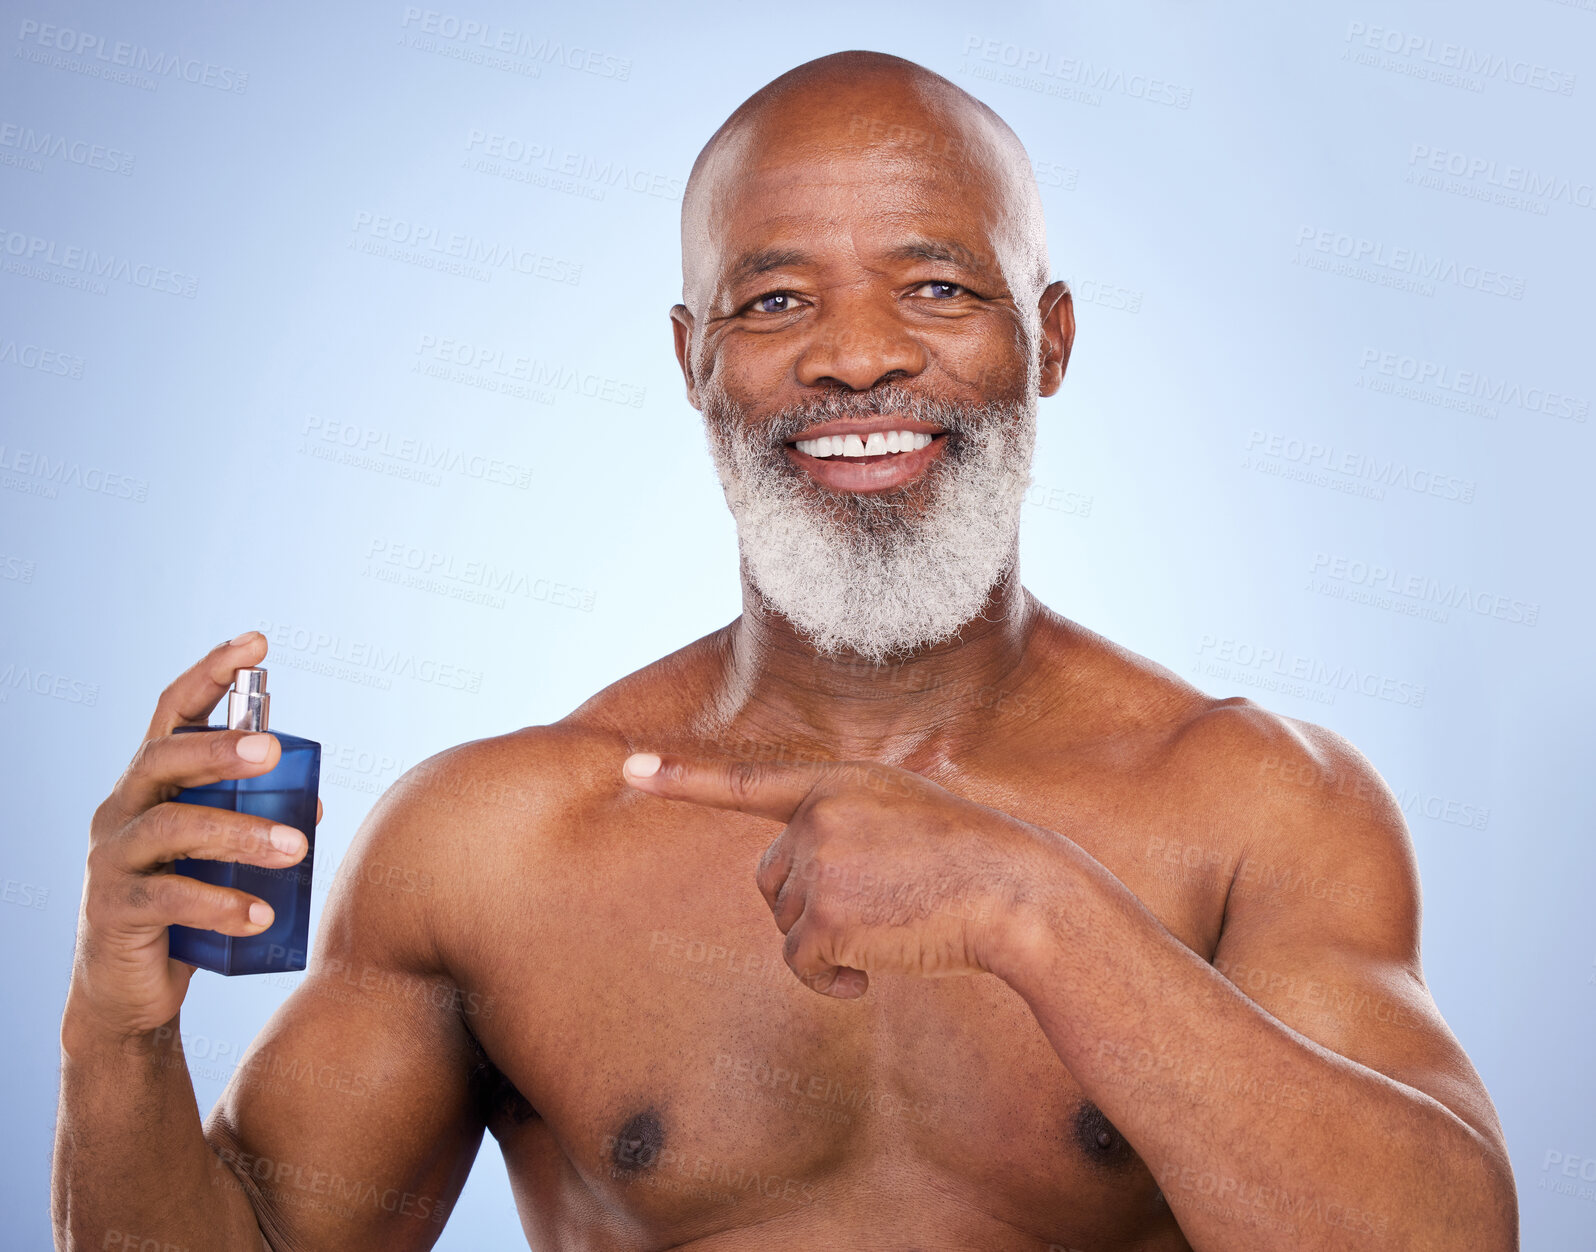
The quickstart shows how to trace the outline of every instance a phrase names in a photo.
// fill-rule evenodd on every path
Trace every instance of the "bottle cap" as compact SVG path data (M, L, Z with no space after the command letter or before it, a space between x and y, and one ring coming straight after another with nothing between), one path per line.
M228 698L227 728L257 731L268 730L270 697L266 690L267 670L259 667L242 667L235 671L234 684Z

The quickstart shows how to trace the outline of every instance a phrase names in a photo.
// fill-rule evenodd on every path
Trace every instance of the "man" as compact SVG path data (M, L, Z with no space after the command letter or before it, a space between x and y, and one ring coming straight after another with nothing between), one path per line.
M1516 1247L1515 1187L1492 1103L1421 981L1416 868L1398 808L1368 763L1335 735L1234 700L1217 701L1038 604L1018 583L1017 530L1040 397L1058 391L1075 330L1068 290L1048 277L1040 204L1023 148L998 117L942 78L891 56L848 52L799 66L742 105L699 155L683 206L684 302L671 311L677 354L739 529L745 611L734 623L610 687L559 723L460 746L415 769L374 808L340 872L305 980L270 1021L203 1129L182 1060L178 1012L192 969L166 959L167 924L258 934L249 896L170 875L182 854L289 866L304 842L274 848L265 822L167 803L177 787L265 772L278 758L270 736L171 734L208 713L236 667L262 662L268 641L252 632L216 649L163 694L144 745L94 820L76 967L65 1014L54 1211L62 1245L107 1248L120 1236L189 1248L411 1249L433 1244L487 1128L500 1141L529 1243L536 1248L1477 1249Z

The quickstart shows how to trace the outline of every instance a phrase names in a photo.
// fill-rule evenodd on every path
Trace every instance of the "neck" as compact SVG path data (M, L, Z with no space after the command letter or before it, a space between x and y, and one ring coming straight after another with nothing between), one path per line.
M1028 676L1031 638L1040 617L1039 606L1021 586L1016 561L990 592L982 612L965 625L956 638L901 659L880 665L857 655L819 654L782 615L765 608L743 572L743 615L726 629L723 698L717 721L729 731L757 742L818 744L841 759L901 760L911 754L950 750L981 739L997 707Z

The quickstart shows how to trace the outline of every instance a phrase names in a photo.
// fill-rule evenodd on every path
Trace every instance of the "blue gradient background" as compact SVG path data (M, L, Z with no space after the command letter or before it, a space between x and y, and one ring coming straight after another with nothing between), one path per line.
M1423 873L1427 978L1499 1106L1519 1178L1526 1249L1596 1248L1596 955L1591 890L1591 352L1596 7L1581 3L1056 4L809 4L751 14L746 5L530 7L474 1L446 16L601 54L591 72L524 50L511 69L478 63L402 5L0 5L0 363L0 750L5 786L0 982L9 1018L0 1189L6 1247L44 1248L58 1040L90 814L133 752L160 687L216 641L253 626L269 630L275 725L326 743L318 897L374 797L407 766L453 743L558 718L602 686L736 615L735 538L671 353L666 312L680 288L676 195L699 146L738 101L790 65L845 46L891 50L945 74L995 107L1026 141L1042 181L1055 271L1077 286L1079 337L1063 392L1047 401L1022 547L1025 582L1052 607L1221 694L1241 694L1348 735L1404 800ZM183 1015L200 1106L210 1108L238 1055L294 981L199 975ZM364 251L384 216L537 253L581 270L574 284L497 268L485 283ZM1307 266L1360 239L1513 275L1520 300L1440 280L1428 294ZM1360 587L1328 576L1339 557L1537 607L1533 625L1454 607L1440 621L1353 599ZM248 74L241 92L149 74L154 90L85 74L95 55L48 46L44 24ZM17 271L34 238L194 275L192 299L110 278L97 293ZM1575 77L1571 95L1477 74L1479 89L1429 80L1424 49L1380 55L1376 29ZM440 1247L518 1246L522 1235L490 1139ZM1387 484L1380 499L1344 490L1367 481L1305 465L1291 439L1425 471L1469 502ZM1456 153L1556 179L1551 193L1494 203L1486 172L1426 186L1417 149ZM473 131L539 144L579 173L543 186L473 169ZM1391 392L1402 358L1486 375L1522 397L1445 406L1438 388ZM442 340L541 363L536 395L487 390L491 365L437 376ZM405 561L492 564L512 589L480 603L464 581L407 584ZM132 155L126 175L27 150L45 134ZM460 453L461 468L406 478L405 439ZM1068 56L1115 76L1097 86L1057 76ZM1337 670L1388 682L1393 699L1336 686ZM1190 94L1183 108L1136 95L1145 78ZM26 365L41 347L63 355L80 378ZM141 487L142 500L87 488L108 473ZM607 164L640 176L641 191L593 175ZM1561 416L1526 393L1570 396ZM1275 682L1295 665L1319 680Z

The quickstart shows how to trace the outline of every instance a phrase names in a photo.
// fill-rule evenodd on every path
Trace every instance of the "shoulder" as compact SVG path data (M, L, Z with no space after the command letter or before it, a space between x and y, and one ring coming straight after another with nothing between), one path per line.
M1214 698L1163 666L1068 622L1060 674L1081 676L1060 679L1061 705L1089 708L1093 736L1135 785L1153 790L1160 808L1180 815L1183 847L1228 867L1231 874L1230 905L1265 899L1280 907L1313 901L1368 906L1368 923L1391 926L1392 936L1416 934L1419 901L1416 861L1400 805L1372 763L1343 736L1325 727L1277 713L1247 698Z
M536 897L543 868L589 856L595 833L615 828L604 816L633 799L620 770L629 752L657 745L661 728L680 718L694 688L685 673L702 641L618 681L560 721L458 744L425 759L402 775L373 806L340 864L326 916L392 933L394 941L429 949L439 934L456 932L462 919L478 915L511 887L528 903Z
M1403 829L1400 807L1371 763L1344 737L1316 724L1278 714L1244 697L1215 698L1169 669L1075 624L1057 618L1054 645L1061 707L1086 708L1094 732L1105 739L1137 743L1147 765L1187 802L1223 807L1230 819L1267 826L1284 820L1305 821L1324 815L1386 829Z
M620 766L630 752L656 746L660 738L692 719L703 702L701 675L717 636L709 636L616 681L559 721L463 743L425 759L397 780L372 811L377 826L399 830L419 824L428 828L428 839L451 841L491 837L508 829L528 839L580 814L583 809L611 802L627 794ZM436 828L446 817L448 832Z
M1235 835L1235 856L1226 908L1226 931L1260 922L1283 940L1293 931L1378 948L1417 967L1421 903L1417 860L1399 804L1373 765L1344 737L1324 727L1269 711L1248 699L1220 700L1190 720L1172 740L1171 757L1179 774Z
M373 809L374 824L386 831L399 831L419 824L433 828L440 819L447 819L447 832L432 829L430 837L468 839L491 835L506 825L524 829L555 819L591 798L621 785L620 764L629 750L625 736L615 731L581 724L554 723L464 743L428 757L401 776Z
M1294 826L1321 826L1391 833L1406 832L1398 802L1371 762L1342 735L1316 724L1279 714L1241 697L1208 700L1172 729L1169 741L1169 758L1174 768L1211 788L1215 800L1228 799L1231 816L1248 827L1271 828L1284 822Z

